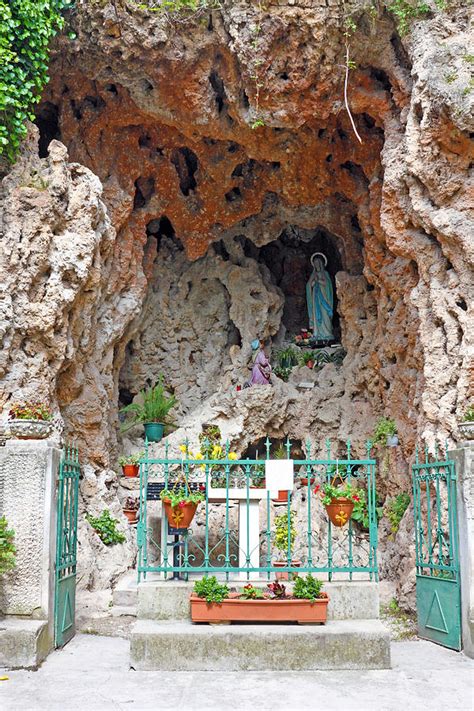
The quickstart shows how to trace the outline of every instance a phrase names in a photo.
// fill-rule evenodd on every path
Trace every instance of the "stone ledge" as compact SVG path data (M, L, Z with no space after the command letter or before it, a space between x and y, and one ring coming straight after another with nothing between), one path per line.
M142 619L165 620L184 620L190 617L189 596L193 588L194 582L155 580L138 584L138 597L137 618ZM379 600L378 583L367 581L335 581L324 583L324 589L330 597L330 603L328 607L328 619L333 620L354 619L377 619L379 615ZM231 581L228 586L242 587L246 581ZM258 587L266 587L265 581L253 582ZM285 583L286 587L291 588L291 583Z
M189 622L159 622L148 620L138 620L132 629L130 648L130 666L136 670L191 671L292 670L365 669L390 669L390 644L389 633L379 620L347 621L331 621L324 625L220 625L193 624Z
M44 620L35 620L17 617L8 617L0 620L0 666L8 668L17 668L36 669L46 657L53 647L53 643L48 628L48 622Z

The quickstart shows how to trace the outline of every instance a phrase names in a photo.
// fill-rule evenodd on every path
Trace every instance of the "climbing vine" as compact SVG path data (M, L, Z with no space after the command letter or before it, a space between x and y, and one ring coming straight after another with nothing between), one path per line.
M42 90L48 80L49 41L63 26L62 11L72 5L66 0L0 0L0 155L4 155L11 163L15 160L20 144L26 134L26 120L34 118L33 107L40 99Z

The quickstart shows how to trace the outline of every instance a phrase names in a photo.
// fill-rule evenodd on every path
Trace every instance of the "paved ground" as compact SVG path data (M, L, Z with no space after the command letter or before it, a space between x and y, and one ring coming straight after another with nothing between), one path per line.
M393 670L362 672L357 671L301 672L241 672L216 674L209 672L136 672L128 669L128 641L124 639L80 634L63 650L54 652L37 672L18 671L0 673L10 678L0 682L0 711L84 711L135 710L212 711L217 709L225 711L302 711L308 710L334 711L474 711L474 662L462 655L424 641L393 642L392 647Z

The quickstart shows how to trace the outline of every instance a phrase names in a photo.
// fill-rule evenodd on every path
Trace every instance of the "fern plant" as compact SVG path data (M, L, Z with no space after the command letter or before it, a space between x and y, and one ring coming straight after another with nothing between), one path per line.
M174 395L167 395L163 375L160 375L159 379L155 386L150 388L141 390L140 393L142 403L131 403L120 410L120 412L126 415L130 415L129 421L123 425L122 431L126 431L138 423L148 423L155 422L168 425L172 425L173 421L169 419L169 412L177 405L178 401Z

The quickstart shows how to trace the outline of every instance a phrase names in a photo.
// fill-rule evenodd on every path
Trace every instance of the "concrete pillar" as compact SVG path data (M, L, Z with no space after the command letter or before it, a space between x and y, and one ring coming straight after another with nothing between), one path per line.
M474 657L474 440L462 442L457 449L449 452L449 458L455 462L457 477L457 507L459 538L461 598L462 632L463 651L470 657Z
M17 440L11 439L0 450L0 516L6 515L9 527L15 530L16 569L0 579L0 611L5 617L0 620L0 665L33 667L37 666L54 645L54 572L56 537L56 488L60 451L55 444L48 440ZM25 632L31 643L25 643Z

